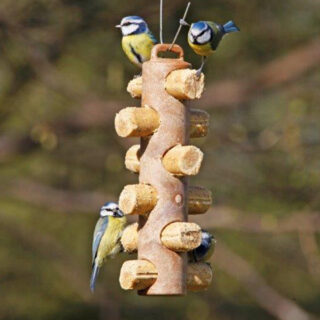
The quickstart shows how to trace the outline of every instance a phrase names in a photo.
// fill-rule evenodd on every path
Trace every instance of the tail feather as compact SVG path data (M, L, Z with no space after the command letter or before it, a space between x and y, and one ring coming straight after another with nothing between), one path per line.
M237 32L240 31L240 30L236 24L233 21L229 21L223 25L223 29L225 33Z
M97 263L94 263L93 265L91 277L90 282L90 288L93 293L95 289L95 285L96 281L99 271L99 267Z

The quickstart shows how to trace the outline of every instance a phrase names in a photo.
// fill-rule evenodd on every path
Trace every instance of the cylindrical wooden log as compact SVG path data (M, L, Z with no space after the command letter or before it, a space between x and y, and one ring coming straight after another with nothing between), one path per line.
M185 100L200 99L204 89L204 76L203 72L199 78L196 74L198 71L189 69L182 70L184 71L178 70L172 71L167 77L165 87L168 93L175 97L177 99L181 100Z
M136 77L129 81L127 88L127 92L131 95L132 98L141 98L142 92L142 76L138 77Z
M119 281L122 289L127 290L145 290L155 283L158 277L158 273L156 267L150 262L146 260L130 260L123 263L122 268L121 268ZM209 264L205 263L192 263L187 266L187 289L191 291L198 291L207 289L212 282L213 274L212 270ZM169 274L175 271L168 268L167 272L169 276Z
M138 184L134 185L129 185L125 186L125 187L120 195L119 200L119 208L126 214L135 214L144 215L149 213L154 208L157 203L157 191L152 186L145 184Z
M198 225L194 223L182 222L173 222L164 228L161 234L161 243L166 247L171 250L178 252L185 252L190 251L198 247L201 243L201 229ZM123 247L125 252L131 253L137 251L138 241L138 225L139 224L135 223L128 226L123 232L121 239L121 243Z
M207 263L189 263L187 269L187 286L188 290L195 292L195 291L199 291L206 290L211 283L213 278L213 272L211 266Z
M192 250L198 247L201 243L202 236L201 229L197 224L188 222L173 222L165 227L160 235L162 244L171 250L178 252L187 252Z
M167 171L173 174L178 176L189 175L195 175L199 172L203 158L203 154L200 149L194 146L186 146L178 145L168 151L163 158L163 164Z
M120 194L119 201L119 208L126 214L136 214L144 216L152 211L158 202L159 195L156 189L149 185L145 184L138 184L134 185L127 185ZM167 196L169 201L175 203L176 206L181 206L185 200L187 194L188 194L187 208L189 214L201 214L206 212L210 207L212 203L212 196L210 191L205 188L196 186L188 186L188 192L185 197L180 193L172 193Z
M129 253L133 253L137 251L138 243L138 235L139 227L137 222L127 226L124 230L121 237L121 244L125 252Z
M190 112L191 112L190 121L190 137L193 138L197 138L204 137L208 134L208 130L209 126L210 116L206 111L198 109L191 109Z
M194 146L184 146L178 145L168 151L164 156L162 161L164 166L166 170L173 174L178 176L191 175L195 175L199 172L203 158L203 154L200 149ZM134 145L127 151L125 159L125 165L128 170L138 173L140 169L140 160L142 153L139 145Z
M142 76L141 76L133 78L133 79L128 83L127 90L133 98L141 98L142 90Z
M132 107L128 107L122 110L116 115L115 120L115 127L117 134L121 137L144 137L153 134L159 125L159 116L157 112L151 108L146 106L142 108Z
M127 169L133 172L138 173L139 173L140 169L140 160L142 153L140 147L140 145L132 145L128 150L125 156L125 165Z
M182 102L176 99L165 90L166 77L174 70L190 68L190 64L183 60L183 51L181 47L175 45L172 50L179 54L179 59L169 59L157 57L160 51L166 52L170 45L161 44L153 47L150 60L144 63L142 73L143 80L141 104L150 106L156 110L160 117L160 125L157 131L148 139L142 138L141 143L142 155L140 159L140 169L139 182L153 186L157 190L158 200L157 204L147 217L139 216L138 258L149 261L156 267L158 275L156 282L143 293L147 295L186 295L186 274L187 258L186 253L178 253L163 246L161 242L161 233L164 227L173 222L187 222L187 178L180 179L170 174L163 166L160 160L166 152L178 144L187 145L189 138L189 110Z
M180 100L186 100L199 99L203 93L204 87L204 76L202 73L199 79L196 74L196 70L186 69L181 70L175 70L170 73L166 79L165 88L169 94ZM130 81L128 85L127 90L133 98L140 98L142 94L142 77L137 77Z
M197 186L191 186L190 188L189 186L189 191L188 204L189 214L202 214L206 212L210 207L212 204L212 196L211 191L205 188Z

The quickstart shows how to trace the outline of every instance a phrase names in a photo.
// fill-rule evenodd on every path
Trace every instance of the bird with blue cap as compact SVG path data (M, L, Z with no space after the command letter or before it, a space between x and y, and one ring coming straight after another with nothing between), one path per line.
M188 38L188 42L190 46L196 54L202 56L202 62L201 66L197 71L197 76L200 76L204 66L207 57L213 54L217 49L223 37L227 34L240 31L238 27L233 21L229 21L222 25L216 23L212 21L200 21L190 24L185 21L186 20L181 19L180 24L185 26L189 26Z
M113 258L122 251L122 247L120 242L122 234L126 224L126 218L123 213L119 208L118 204L111 202L107 202L101 207L100 212L100 216L96 224L93 236L92 251L92 271L90 283L90 287L92 292L95 290L95 286L98 274L100 269L106 260Z
M150 60L151 55L151 51L153 47L157 42L156 38L153 35L144 19L138 16L127 16L122 19L120 24L115 27L120 28L122 33L122 47L129 60L137 66L141 67L143 62Z

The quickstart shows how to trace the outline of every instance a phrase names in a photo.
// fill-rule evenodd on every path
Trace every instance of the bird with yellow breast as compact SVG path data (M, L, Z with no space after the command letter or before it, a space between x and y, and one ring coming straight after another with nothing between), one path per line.
M120 28L123 36L122 39L122 46L123 50L131 62L140 67L142 66L142 63L149 60L151 56L151 51L153 47L157 42L156 38L153 35L149 29L147 24L141 17L137 16L127 16L122 19L120 24L115 27Z
M123 213L119 208L118 204L111 202L107 202L101 207L100 212L100 217L97 222L95 228L93 237L92 250L92 273L90 283L90 287L92 292L94 291L95 287L96 280L100 269L106 260L114 257L121 252L122 248L120 241L126 223L126 219Z
M198 56L199 54L202 58L202 62L201 66L197 71L197 76L200 76L205 63L207 57L211 55L215 52L224 36L229 33L240 31L236 24L232 20L222 25L211 21L199 21L190 25L185 20L181 19L180 24L190 27L188 34L188 41L189 45Z

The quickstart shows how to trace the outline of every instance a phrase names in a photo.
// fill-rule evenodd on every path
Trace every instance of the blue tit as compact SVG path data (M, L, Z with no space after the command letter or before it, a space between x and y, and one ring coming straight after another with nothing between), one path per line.
M95 288L95 285L99 270L103 264L107 259L113 258L121 251L122 247L120 241L126 222L126 219L123 213L119 208L118 204L111 202L107 202L101 207L100 212L100 217L96 224L93 237L92 250L92 272L90 284L91 291L93 292Z
M203 230L202 231L202 237L200 246L193 250L189 252L188 253L188 258L189 262L204 262L209 260L210 259L214 252L216 241L214 237L209 233Z
M125 53L131 62L135 64L140 67L142 67L142 63L149 60L151 55L151 51L153 47L157 42L156 38L153 35L149 29L147 24L141 17L137 16L127 16L122 19L120 24L115 27L120 28L123 36L122 39L122 47Z
M218 47L220 42L225 35L229 33L240 31L240 30L232 20L222 25L209 21L201 21L191 24L191 26L183 20L179 20L181 24L190 26L188 34L188 42L190 46L194 51L194 52L202 57L202 63L200 69L197 71L197 75L200 76L205 63L207 57L214 53L214 52Z

